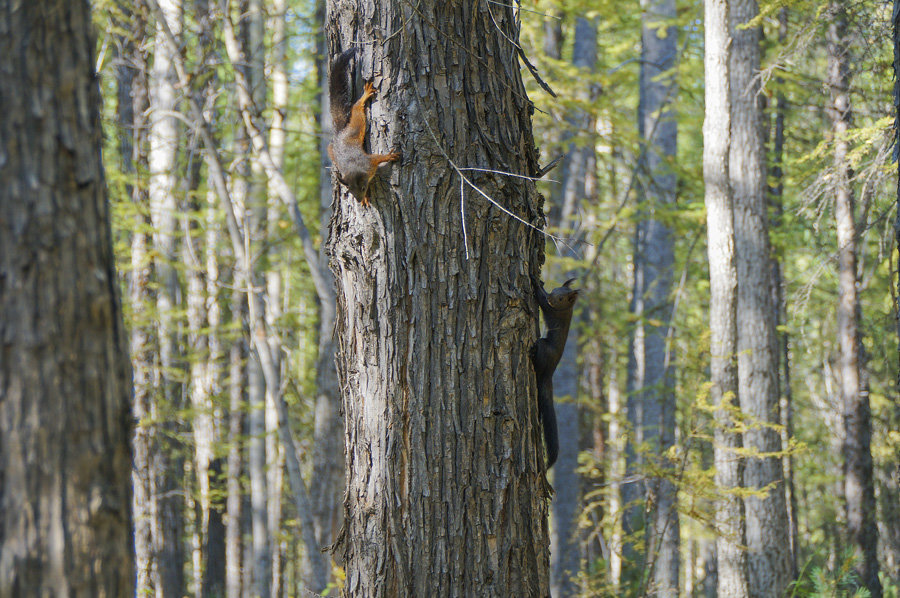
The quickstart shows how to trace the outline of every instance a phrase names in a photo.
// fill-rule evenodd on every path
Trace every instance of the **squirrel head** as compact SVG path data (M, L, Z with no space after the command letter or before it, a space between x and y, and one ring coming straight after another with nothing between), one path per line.
M572 289L571 284L577 279L573 278L566 281L562 286L555 289L548 295L547 300L554 310L566 310L571 309L579 295L581 289Z
M366 173L355 173L343 178L342 181L348 188L351 193L357 200L362 201L366 196L370 180Z

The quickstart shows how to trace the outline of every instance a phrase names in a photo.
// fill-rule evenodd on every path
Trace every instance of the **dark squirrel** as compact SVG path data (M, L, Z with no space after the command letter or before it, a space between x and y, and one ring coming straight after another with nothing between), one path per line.
M536 376L538 392L538 407L543 429L547 453L547 468L551 468L557 459L559 448L558 432L554 406L552 378L555 370L562 356L567 338L574 309L574 305L579 293L579 289L571 289L570 285L576 279L571 279L548 294L539 280L532 276L535 297L542 311L547 328L546 336L537 340L531 351L531 357Z
M335 133L333 141L328 148L328 152L334 166L337 177L364 206L369 206L368 188L380 165L398 160L401 154L395 152L384 154L367 154L363 148L366 129L366 105L377 92L371 82L366 82L363 94L352 106L349 100L348 71L349 62L356 50L355 47L345 51L335 58L332 63L329 84L330 109Z

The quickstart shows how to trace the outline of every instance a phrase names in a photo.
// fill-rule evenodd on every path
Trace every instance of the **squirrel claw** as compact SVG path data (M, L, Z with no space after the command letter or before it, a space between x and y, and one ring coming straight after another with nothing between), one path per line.
M361 203L362 203L363 207L369 207L369 197L367 194L363 199Z
M377 90L373 85L371 81L366 81L364 89L364 93L370 96L373 96L377 94Z

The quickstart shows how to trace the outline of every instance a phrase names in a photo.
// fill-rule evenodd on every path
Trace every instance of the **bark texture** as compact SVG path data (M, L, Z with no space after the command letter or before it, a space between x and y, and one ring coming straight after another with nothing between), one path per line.
M356 2L332 2L328 26L332 54L359 40L375 42L358 46L357 79L372 80L379 93L369 112L369 148L383 154L393 147L404 153L403 161L382 172L371 188L372 206L366 209L337 184L329 247L337 288L338 373L343 391L347 477L344 532L338 549L346 564L346 596L547 596L549 592L547 510L543 455L530 350L537 337L537 311L528 276L539 272L543 239L530 228L506 214L464 183L454 167L491 169L528 176L538 169L530 122L531 109L522 84L516 54L517 24L512 10L504 4ZM507 210L534 224L542 223L540 200L532 181L495 173L466 170L461 173Z
M732 0L729 5L732 48L730 59L731 139L729 171L734 200L735 248L738 288L737 324L738 330L738 383L741 409L751 422L744 437L744 446L757 454L745 461L744 484L751 489L761 490L772 484L762 496L749 496L745 499L746 533L750 595L781 597L791 578L791 552L781 456L781 436L772 424L780 424L777 351L775 329L776 315L771 290L770 244L768 234L765 170L759 104L759 28L747 28L742 26L758 15L756 0Z
M834 137L834 160L835 176L834 205L838 250L839 295L837 313L837 330L840 349L840 375L844 430L844 490L849 542L855 547L860 580L874 598L881 598L882 589L878 576L879 566L877 556L878 535L871 449L871 417L868 392L862 373L857 264L857 239L854 198L850 180L852 174L848 162L849 143L846 136L851 124L850 85L850 56L847 41L847 15L844 3L832 3L828 39L828 81L831 97L830 112Z
M716 474L715 480L721 494L715 505L717 573L718 595L736 598L745 598L749 596L744 540L744 509L742 499L731 492L742 485L742 461L735 450L742 446L741 434L734 430L733 410L737 409L737 329L736 325L737 285L733 199L729 175L729 161L731 109L729 78L729 56L731 43L728 0L706 0L705 6L705 116L703 133L704 153L703 158L710 280L710 368L711 376L710 401L715 408L714 459Z
M130 367L114 268L105 181L101 160L100 93L93 71L94 42L88 2L60 0L35 3L0 1L0 69L5 83L0 87L0 314L0 501L0 593L1 597L38 596L120 597L134 594L134 557L131 530Z

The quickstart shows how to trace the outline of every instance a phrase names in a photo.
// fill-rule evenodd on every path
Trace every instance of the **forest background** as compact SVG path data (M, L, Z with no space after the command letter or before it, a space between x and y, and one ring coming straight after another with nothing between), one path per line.
M900 405L898 395L894 136L893 6L883 2L762 1L732 33L731 53L758 46L758 62L724 114L734 123L751 114L760 146L766 249L759 322L769 327L771 390L760 411L722 407L730 398L716 382L715 254L710 226L712 128L710 10L725 2L540 0L513 6L487 0L484 9L514 16L508 52L520 56L540 165L561 159L537 184L546 218L544 279L549 290L574 275L581 290L565 355L555 377L561 451L542 500L550 512L548 577L553 596L721 595L734 570L748 595L898 595L900 591ZM325 80L342 16L371 17L377 4L280 0L96 2L91 5L102 96L103 145L116 259L134 377L133 514L138 596L284 596L353 593L342 558L319 550L343 541L345 486L342 392L346 392L345 327L328 260L342 249L327 237L356 201L335 189L325 148L331 136ZM513 218L481 189L473 166L456 170L458 191L449 218L463 218L469 208L512 223ZM775 464L776 477L755 484L723 481L727 461L749 478L754 463ZM737 259L734 275L742 278L740 184L733 178ZM766 543L766 526L777 526L785 543ZM376 184L376 196L399 175L386 170ZM757 591L768 566L774 590ZM723 504L740 509L738 518L723 518ZM373 107L373 132L387 118ZM734 349L736 362L759 351ZM386 78L375 104L391 92ZM749 564L726 561L740 552Z

